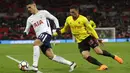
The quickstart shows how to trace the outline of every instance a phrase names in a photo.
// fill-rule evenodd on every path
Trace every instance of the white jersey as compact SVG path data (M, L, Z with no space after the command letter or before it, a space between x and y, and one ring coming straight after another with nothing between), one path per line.
M35 14L33 14L29 17L28 17L25 30L24 33L25 31L28 35L31 25L32 25L36 34L37 38L41 33L45 32L51 35L52 35L50 24L48 19L47 21L47 18L53 20L56 26L56 28L59 28L59 24L58 19L48 12L49 11L44 10L40 10Z

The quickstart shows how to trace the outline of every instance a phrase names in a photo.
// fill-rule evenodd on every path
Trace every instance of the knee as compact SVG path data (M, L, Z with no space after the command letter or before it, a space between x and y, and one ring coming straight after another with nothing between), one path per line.
M34 43L33 46L39 46L39 45Z
M96 54L100 55L104 54L103 53L102 49L101 51L96 51Z
M96 54L100 55L104 53L103 52L100 48L96 48L94 49L96 53Z
M47 56L48 58L48 59L52 60L57 56L55 55L51 55Z
M41 45L41 41L39 40L35 40L33 44L33 46L40 46Z
M40 44L36 42L34 42L33 46L40 46Z
M95 52L97 53L95 54L102 55L102 52Z
M91 55L84 55L83 58L86 59Z
M52 56L48 56L48 59L52 60L54 58Z

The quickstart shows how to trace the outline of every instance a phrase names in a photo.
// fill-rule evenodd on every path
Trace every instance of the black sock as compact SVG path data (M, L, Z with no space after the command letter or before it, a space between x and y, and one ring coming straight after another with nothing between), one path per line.
M105 56L112 57L114 59L115 56L105 50L101 50L103 51L103 54L101 54Z
M90 56L86 59L86 60L91 63L96 65L101 66L103 64L101 63L97 60L94 58Z

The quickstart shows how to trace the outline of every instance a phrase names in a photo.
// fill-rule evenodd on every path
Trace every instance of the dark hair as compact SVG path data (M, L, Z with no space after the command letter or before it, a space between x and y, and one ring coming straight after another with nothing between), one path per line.
M26 5L36 3L32 0L26 0Z
M73 5L69 7L71 8L69 9L74 9L79 10L79 7L77 5Z

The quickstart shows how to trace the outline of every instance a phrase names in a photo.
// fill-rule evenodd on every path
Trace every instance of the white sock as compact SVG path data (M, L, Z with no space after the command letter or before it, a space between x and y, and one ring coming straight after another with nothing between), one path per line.
M67 60L62 57L54 55L53 59L52 60L63 64L70 65L73 63Z
M40 47L38 46L33 46L33 66L36 66L37 68L38 64L38 63L40 55Z

